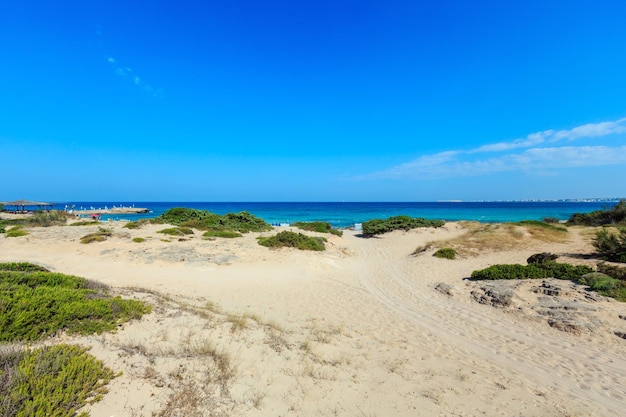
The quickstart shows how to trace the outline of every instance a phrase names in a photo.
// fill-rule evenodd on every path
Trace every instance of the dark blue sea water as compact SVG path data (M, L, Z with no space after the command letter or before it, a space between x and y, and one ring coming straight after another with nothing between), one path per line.
M272 224L291 223L298 221L326 221L339 228L348 227L371 219L402 215L432 219L440 219L448 221L473 220L484 222L507 222L525 220L541 220L549 216L565 221L574 213L598 210L613 206L618 201L588 202L572 201L556 202L329 202L294 203L280 202L276 203L266 202L238 202L234 203L220 202L120 202L72 202L54 207L61 210L65 204L74 205L76 209L93 207L98 209L125 206L143 207L152 211L147 214L104 215L102 219L125 220L137 220L143 218L155 217L173 207L183 207L206 210L219 214L234 212L248 211Z

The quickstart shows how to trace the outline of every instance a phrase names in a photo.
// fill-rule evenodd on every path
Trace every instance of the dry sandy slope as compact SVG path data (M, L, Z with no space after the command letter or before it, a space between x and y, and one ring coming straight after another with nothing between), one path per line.
M30 236L10 239L0 236L0 261L33 260L58 271L95 279L118 288L135 288L126 295L145 299L157 306L154 313L114 334L70 340L93 346L92 352L124 375L111 382L109 395L90 408L92 416L149 416L171 400L170 394L197 382L204 387L206 411L196 415L287 416L434 416L546 416L619 416L626 405L626 340L616 337L612 331L626 331L626 309L623 304L600 299L592 304L604 321L595 331L575 335L551 328L545 321L526 316L522 311L500 309L476 303L470 294L477 284L466 280L472 271L495 263L523 263L530 254L546 250L557 253L584 253L592 250L577 234L566 244L536 243L533 247L452 261L431 257L432 251L412 256L413 249L428 242L459 236L464 231L462 225L450 223L443 228L396 232L375 239L363 239L347 231L343 238L329 237L328 251L321 253L269 249L256 245L254 233L240 239L204 241L197 236L187 241L163 242L157 225L130 231L113 222L114 237L105 242L82 246L77 239L93 229L80 227L33 229ZM230 359L233 376L222 386L209 357L197 354L209 345ZM453 286L452 297L434 290L438 282ZM249 312L244 326L234 331L236 319ZM146 243L132 243L131 237L147 237ZM222 310L206 309L207 302L218 304ZM155 290L168 299L153 295Z

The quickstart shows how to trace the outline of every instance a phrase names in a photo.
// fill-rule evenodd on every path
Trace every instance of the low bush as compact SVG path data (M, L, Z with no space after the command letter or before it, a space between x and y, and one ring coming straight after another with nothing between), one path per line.
M617 262L626 263L626 227L620 227L618 233L611 232L606 229L599 230L596 234L593 244L600 256L607 260Z
M38 272L36 271L45 272L49 272L49 270L42 266L27 262L10 262L6 263L0 263L0 271L6 271L29 272Z
M100 242L104 241L109 237L112 235L112 231L101 228L99 228L101 229L97 232L86 235L80 238L80 242L83 244L87 244L95 242Z
M539 253L531 255L527 260L528 265L529 264L538 264L543 263L549 261L553 261L557 259L558 255L553 254L546 252L542 252L544 253Z
M28 231L24 230L22 226L15 226L5 232L5 236L8 237L19 237L28 235Z
M102 362L87 352L86 348L75 345L62 344L54 346L46 346L31 350L18 351L12 350L0 350L0 416L7 417L44 416L65 417L87 417L87 413L78 413L78 410L88 403L100 400L103 394L107 392L105 385L116 376L113 371L104 366Z
M252 232L259 232L272 230L271 226L263 220L245 211L238 213L229 213L222 216L208 211L184 208L174 208L167 211L158 217L152 220L152 222L193 228L205 231L211 230L216 231L235 231L243 233Z
M614 224L626 224L626 200L620 200L617 204L612 207L587 213L575 213L568 219L567 224L570 225L599 226Z
M602 295L614 298L619 301L626 302L626 281L620 280L599 272L594 272L582 276L578 281L581 284L588 285L590 289L597 292Z
M543 220L544 223L552 224L556 224L560 223L559 219L555 217L544 217Z
M146 224L147 224L151 223L149 219L140 219L142 220L128 222L123 226L124 228L133 229L138 229L142 227Z
M136 237L131 240L136 243L140 243L145 242L146 239L141 237Z
M30 226L41 227L47 227L57 225L65 225L67 221L70 216L67 212L56 210L52 210L50 211L38 211L34 213L31 217L24 219L25 223Z
M414 218L407 216L395 216L385 220L381 219L375 219L367 221L362 224L362 232L364 237L369 237L397 230L403 230L407 231L415 228L424 227L441 227L446 223L441 220L429 220L422 218Z
M289 231L283 231L271 237L259 237L258 242L260 245L273 248L280 247L291 247L303 250L308 250L321 251L325 250L324 239L325 238L311 237L301 233L297 233Z
M318 222L296 222L291 225L300 229L308 231L312 231L322 233L330 233L341 237L343 234L342 230L334 229L330 223L326 222L316 221Z
M604 262L600 262L597 266L597 271L604 274L609 275L610 277L624 281L626 281L626 267L621 267L609 264Z
M189 228L185 227L175 227L173 228L169 228L158 231L156 232L163 234L173 236L184 236L194 234L193 230Z
M435 257L446 259L450 259L451 260L456 259L457 253L453 248L451 248L445 247L447 248L442 248L436 251L433 255Z
M203 238L236 238L244 236L241 233L232 231L218 231L212 230L214 231L208 231L203 234Z
M92 226L101 225L102 223L98 221L95 221L90 220L86 221L81 221L75 222L70 224L70 226Z
M523 279L531 279L552 278L578 281L583 275L593 272L593 268L583 265L574 266L574 265L558 263L554 261L547 261L528 265L512 264L497 264L481 270L472 271L471 279L482 280Z
M106 289L80 277L56 273L39 271L29 272L0 270L0 335L0 341L29 341L38 340L63 330L73 333L87 334L116 330L119 323L138 318L150 311L150 307L136 300L124 300L119 297L108 296ZM4 264L3 268L15 268L15 266Z

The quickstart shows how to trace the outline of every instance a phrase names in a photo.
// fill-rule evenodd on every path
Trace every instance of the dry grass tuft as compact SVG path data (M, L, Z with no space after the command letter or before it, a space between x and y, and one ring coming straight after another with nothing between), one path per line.
M464 235L444 242L439 242L439 244L454 248L458 253L464 256L476 256L486 252L493 252L511 250L517 248L528 246L537 241L546 242L565 242L569 240L568 231L545 227L535 224L515 224L511 223L497 224L486 224L475 222L461 222L467 231Z

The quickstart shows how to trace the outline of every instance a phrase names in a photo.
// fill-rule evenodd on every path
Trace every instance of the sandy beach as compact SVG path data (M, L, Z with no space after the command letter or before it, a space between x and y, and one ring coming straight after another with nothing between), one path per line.
M236 239L202 240L200 231L182 241L157 233L164 225L149 225L129 231L121 221L102 224L113 231L112 237L103 242L80 244L80 237L94 231L93 226L30 228L28 236L8 238L0 234L0 261L31 261L61 273L77 275L104 283L124 297L142 299L153 305L153 312L139 321L128 322L117 333L78 337L60 336L55 341L91 346L91 352L120 375L109 384L109 394L86 409L93 417L170 415L201 416L620 416L626 407L626 338L626 304L590 293L568 281L544 280L499 283L468 281L472 271L499 263L524 263L530 254L546 251L561 255L560 262L590 263L583 255L593 253L590 233L572 227L565 242L547 242L528 236L518 245L450 260L432 257L433 247L414 255L416 248L465 235L466 223L447 223L443 228L398 231L365 240L353 231L345 231L343 237L328 235L327 251L272 250L258 245L255 238L276 232L250 233ZM131 239L139 237L146 239L138 244Z

